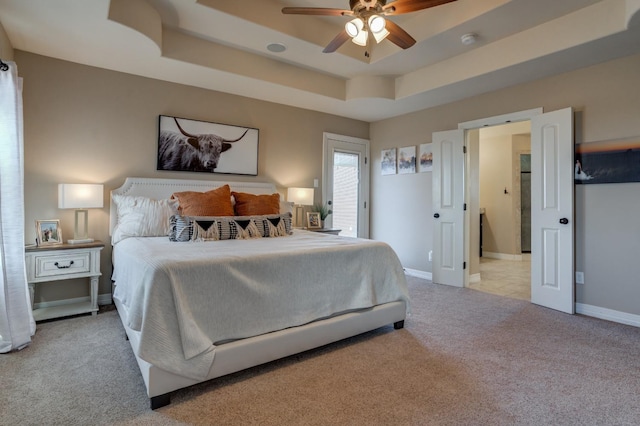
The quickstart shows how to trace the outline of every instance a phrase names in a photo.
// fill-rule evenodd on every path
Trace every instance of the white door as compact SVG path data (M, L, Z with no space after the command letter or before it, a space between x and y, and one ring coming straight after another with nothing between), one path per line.
M569 108L532 117L531 123L531 247L532 253L531 276L531 302L540 305L571 314L575 313L574 292L574 153L572 110Z
M324 133L323 158L323 202L329 205L333 213L326 218L325 226L342 230L339 235L364 238L369 238L369 166L368 162L369 154L369 140L333 134Z
M463 287L465 262L464 252L464 129L432 133L433 166L432 177L434 237L432 263L432 279L434 283Z

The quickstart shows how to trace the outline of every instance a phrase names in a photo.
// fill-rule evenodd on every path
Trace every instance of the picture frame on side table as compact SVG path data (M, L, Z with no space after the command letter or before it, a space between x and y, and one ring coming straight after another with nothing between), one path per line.
M51 219L49 220L36 220L36 229L37 241L38 245L54 245L63 243L62 232L59 219Z
M307 212L307 228L310 229L319 229L322 227L321 224L321 220L320 213L318 212Z

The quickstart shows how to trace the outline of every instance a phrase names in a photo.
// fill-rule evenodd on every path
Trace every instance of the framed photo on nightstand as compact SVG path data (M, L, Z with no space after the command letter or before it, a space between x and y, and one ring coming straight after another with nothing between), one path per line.
M312 229L317 229L321 228L321 222L320 213L318 212L307 212L307 228Z
M38 243L38 245L50 245L61 244L63 243L62 232L60 225L60 221L56 219L50 220L36 220L36 232Z

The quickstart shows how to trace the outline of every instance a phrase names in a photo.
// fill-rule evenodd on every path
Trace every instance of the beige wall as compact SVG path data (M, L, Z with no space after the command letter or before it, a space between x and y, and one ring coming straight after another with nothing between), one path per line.
M483 243L484 251L498 254L515 254L514 212L512 199L514 195L512 181L512 136L507 134L485 138L481 129L480 136L479 163L480 173L480 187L479 202L481 207L486 209L483 225Z
M108 243L108 191L122 184L126 176L224 180L235 179L274 182L283 195L289 186L312 186L314 177L321 179L323 131L368 139L369 123L286 106L70 63L16 50L15 58L24 81L25 161L25 238L29 243L35 239L34 220L60 218L65 240L73 236L73 211L57 209L57 183L105 183L105 207L101 210L89 210L90 235ZM259 164L257 177L156 171L158 115L166 115L259 128ZM83 282L38 285L36 302L87 296L87 285ZM99 294L110 293L111 252L108 244L102 259L102 276ZM321 191L316 191L316 201L320 201Z
M519 256L521 252L520 237L521 215L520 198L520 153L530 153L530 134L517 134L523 131L530 132L530 122L525 122L479 129L479 205L486 210L483 225L483 246L485 252L509 256Z
M380 151L387 148L416 145L431 141L432 132L457 128L458 123L540 107L548 112L571 106L576 112L576 142L581 143L640 136L640 72L640 54L490 93L446 105L374 123L371 127L372 174L371 237L388 242L398 253L405 267L430 272L432 268L427 256L432 247L432 233L431 174L380 176ZM638 219L640 183L576 186L576 269L585 272L585 285L577 285L577 302L627 313L640 314L640 285L637 278L640 274L640 264L634 259L640 250L640 223Z
M14 50L2 25L0 22L0 59L7 61L12 61L14 57Z
M391 243L405 267L423 271L432 271L427 252L432 249L431 172L380 177L380 149L430 143L432 132L456 128L458 123L538 107L550 111L570 106L576 111L576 142L588 142L640 136L640 73L640 55L633 56L475 97L462 101L370 124L315 112L79 65L17 51L14 58L24 79L26 240L34 240L34 219L60 218L67 239L72 228L73 212L57 209L56 188L60 182L103 182L107 191L121 184L125 176L200 178L201 174L155 171L157 116L163 114L260 128L259 176L241 179L274 181L281 189L291 186L311 186L313 178L321 177L322 131L372 139L371 237ZM633 255L640 251L640 222L637 218L639 183L576 186L576 269L584 271L586 284L577 286L577 302L640 315L639 266ZM41 287L36 297L37 301L87 296L85 283L59 284ZM107 195L105 209L90 211L90 231L93 236L108 241ZM110 291L110 249L107 245L102 263L101 295ZM224 180L227 176L213 175L212 179Z

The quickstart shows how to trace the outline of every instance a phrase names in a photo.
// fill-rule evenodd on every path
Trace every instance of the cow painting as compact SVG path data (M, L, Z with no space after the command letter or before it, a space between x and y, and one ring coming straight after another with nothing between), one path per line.
M158 170L208 172L213 173L218 166L221 154L231 149L234 143L243 139L250 129L246 129L238 139L229 140L215 134L191 134L184 130L177 119L173 117L180 133L161 129L159 134L158 157Z

